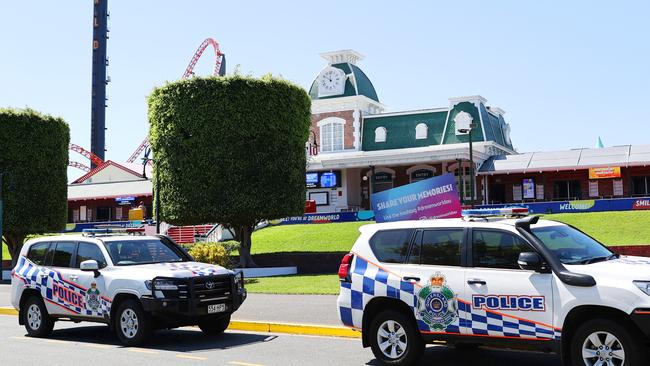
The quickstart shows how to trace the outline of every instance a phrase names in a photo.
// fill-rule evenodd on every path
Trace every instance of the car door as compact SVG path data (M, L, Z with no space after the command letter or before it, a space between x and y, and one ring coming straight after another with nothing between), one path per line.
M465 288L464 284L465 270L462 266L463 262L463 242L467 231L462 228L437 228L417 230L410 252L402 269L403 280L415 283L414 294L416 298L415 314L420 331L426 333L440 333L457 334L461 333L459 310L460 302L464 295Z
M74 262L74 257L76 250L77 243L73 241L53 241L46 259L49 271L48 278L49 276L46 293L46 306L49 313L55 315L80 315L83 305L83 299L82 290L76 282L78 278L75 271L71 268Z
M83 306L81 306L81 315L88 317L101 318L108 315L109 307L109 301L106 295L105 281L103 276L101 270L107 266L107 261L101 249L96 243L88 242L78 242L74 264L74 268L70 270L72 280L80 290L83 297ZM80 268L81 263L87 260L93 260L97 261L99 269L97 278L93 271L82 271Z
M474 335L536 339L551 339L555 337L555 329L552 325L553 321L552 274L520 269L517 263L519 253L536 251L517 233L503 230L472 228L470 234L470 245L468 249L469 262L473 265L467 269L466 276L465 290L470 311L465 314L466 333Z

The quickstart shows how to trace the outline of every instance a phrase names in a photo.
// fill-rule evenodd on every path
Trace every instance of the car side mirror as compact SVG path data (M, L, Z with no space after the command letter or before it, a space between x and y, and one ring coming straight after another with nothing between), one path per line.
M543 261L539 254L535 252L523 252L519 254L518 260L518 264L521 269L526 270L533 270L538 272L542 272L546 266Z
M80 269L83 271L92 271L94 272L94 276L95 278L99 276L99 266L97 261L95 260L87 260L80 263Z

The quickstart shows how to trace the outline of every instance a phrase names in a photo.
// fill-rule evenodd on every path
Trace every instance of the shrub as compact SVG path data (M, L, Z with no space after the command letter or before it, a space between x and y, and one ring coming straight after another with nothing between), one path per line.
M233 263L230 258L228 249L222 243L207 242L203 243L197 243L190 247L188 251L191 256L198 262L200 262L218 265L227 268L231 268Z

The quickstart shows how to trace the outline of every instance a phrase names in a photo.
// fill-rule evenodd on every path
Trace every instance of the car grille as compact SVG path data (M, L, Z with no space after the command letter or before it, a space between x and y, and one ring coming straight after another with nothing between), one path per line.
M194 278L192 291L195 298L201 302L214 302L227 300L231 297L232 291L232 276L227 275L225 276L214 276Z

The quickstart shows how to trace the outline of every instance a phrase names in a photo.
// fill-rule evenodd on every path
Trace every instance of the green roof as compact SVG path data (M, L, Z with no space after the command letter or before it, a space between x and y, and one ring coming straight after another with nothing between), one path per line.
M372 83L365 73L360 68L353 64L349 63L339 63L337 64L332 64L331 67L337 68L343 71L347 75L353 74L353 78L347 78L344 93L340 95L321 97L318 96L318 87L317 78L313 81L309 91L309 95L313 100L328 99L351 96L362 95L367 97L375 101L379 102L379 99ZM356 85L350 81L352 80L356 81Z

